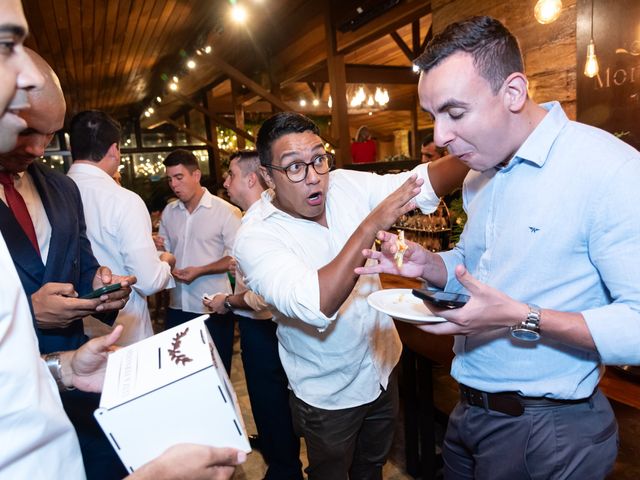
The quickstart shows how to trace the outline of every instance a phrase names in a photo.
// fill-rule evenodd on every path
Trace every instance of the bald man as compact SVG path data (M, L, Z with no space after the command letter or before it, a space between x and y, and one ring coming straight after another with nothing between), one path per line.
M120 282L126 285L135 282L135 277L118 277L105 267L100 267L93 254L86 233L84 214L80 194L74 182L64 175L36 162L57 130L63 126L66 107L63 94L57 77L49 65L36 53L27 49L27 54L44 80L42 87L30 90L26 99L31 107L19 113L22 120L22 127L13 150L0 156L0 231L6 242L20 280L30 302L41 354L52 354L56 352L77 349L87 340L83 330L82 317L91 314L106 321L105 313L112 313L111 320L115 319L115 310L120 309L126 304L130 291L128 286L111 294L89 300L76 298L106 284ZM65 409L77 432L88 478L121 479L127 473L92 415L98 404L99 396L76 391L63 391L61 395ZM28 212L27 226L15 208L16 192Z
M76 298L108 283L131 282L133 278L111 276L109 269L100 268L92 252L85 230L85 221L79 193L74 183L64 176L34 161L44 154L44 150L56 132L63 127L66 105L58 78L48 64L33 51L26 49L28 55L44 78L43 87L29 92L24 100L32 107L19 113L24 125L14 149L8 153L0 155L0 173L9 174L15 188L26 204L35 236L30 238L8 203L4 184L0 186L0 229L6 239L24 288L31 302L42 354L78 348L85 340L81 318L87 315L122 309L131 289L126 288L97 299L87 300Z

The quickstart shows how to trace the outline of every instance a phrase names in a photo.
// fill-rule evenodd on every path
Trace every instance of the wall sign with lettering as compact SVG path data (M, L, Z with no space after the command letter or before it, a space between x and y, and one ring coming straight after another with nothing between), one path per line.
M615 134L623 140L640 150L640 1L636 0L593 0L593 36L599 67L599 74L592 79L584 75L587 48L591 35L592 0L577 0L577 119L582 122L596 126Z

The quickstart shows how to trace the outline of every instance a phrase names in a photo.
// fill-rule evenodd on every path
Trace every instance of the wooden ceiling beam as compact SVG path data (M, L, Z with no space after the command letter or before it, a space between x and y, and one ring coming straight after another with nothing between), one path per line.
M346 54L352 52L385 35L389 34L421 17L431 13L431 2L422 0L408 0L398 5L385 14L375 19L367 24L366 28L361 28L353 32L348 32L337 36L337 53Z
M416 85L417 79L411 68L402 66L361 65L355 64L350 64L345 66L346 70L346 83L368 83L391 84L405 84ZM319 70L299 80L301 82L311 83L314 82L328 82L328 72L325 70Z
M186 127L182 124L170 118L166 117L159 120L161 120L188 134L188 135L201 141L205 143L208 147L215 148L214 144L205 137L201 135L197 132Z
M225 61L214 53L213 53L208 56L208 60L217 68L232 79L242 84L252 91L257 94L282 111L290 110L290 107L284 102L263 87L235 68L230 65Z
M233 131L238 135L254 143L255 143L255 138L244 130L236 127L232 122L230 122L223 117L209 110L190 98L176 92L170 92L170 95L174 97L205 115L206 116L215 123L219 124Z
M433 25L431 24L420 46L420 53L421 53L425 50L426 46L428 43L433 37Z
M407 59L412 62L414 58L414 53L407 45L397 32L398 31L393 31L389 34L396 44L404 54Z

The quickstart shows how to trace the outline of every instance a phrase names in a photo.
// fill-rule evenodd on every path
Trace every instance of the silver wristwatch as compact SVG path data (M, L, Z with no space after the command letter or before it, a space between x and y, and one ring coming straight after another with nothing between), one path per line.
M64 383L62 379L62 368L60 356L60 352L55 352L44 355L44 360L46 364L58 387L59 391L64 391L75 390L75 387L67 387Z
M230 295L227 295L225 298L223 305L227 310L232 311L233 308L229 300Z
M525 341L538 341L540 338L540 322L542 309L538 306L534 304L528 304L529 311L524 321L519 324L513 325L510 329L511 335L515 338Z

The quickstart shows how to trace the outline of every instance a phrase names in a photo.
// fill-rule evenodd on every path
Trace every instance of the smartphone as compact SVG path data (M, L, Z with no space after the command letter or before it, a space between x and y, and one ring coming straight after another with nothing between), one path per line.
M120 289L121 285L119 282L114 284L108 285L97 289L91 292L80 297L82 299L91 299L98 298L104 294L110 293Z
M434 305L443 308L459 308L465 305L470 298L468 295L461 294L442 291L443 290L419 289L413 289L412 291L413 295Z

